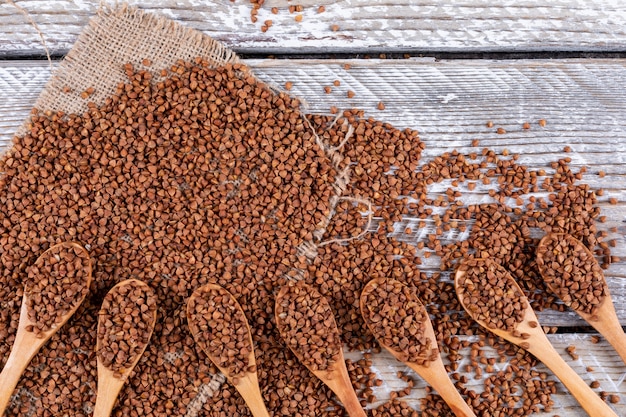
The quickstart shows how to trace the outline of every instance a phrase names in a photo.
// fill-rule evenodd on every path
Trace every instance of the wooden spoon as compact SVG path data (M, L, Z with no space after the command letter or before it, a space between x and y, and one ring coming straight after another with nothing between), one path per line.
M134 352L135 357L126 368L116 371L106 366L100 353L103 347L106 342L102 340L104 333L104 321L106 320L103 308L101 308L99 315L96 346L97 358L97 394L93 417L106 417L110 416L120 391L130 376L134 368L140 359L148 344L156 323L156 304L150 312L151 320L144 323L149 334L145 343L135 341L138 350ZM124 286L133 285L142 289L142 292L146 294L146 298L153 295L152 289L144 282L134 279L129 279L120 282L110 289L108 294L121 290ZM128 337L125 333L124 337Z
M495 328L489 326L475 314L465 298L461 283L466 272L460 266L455 275L455 284L457 295L462 306L477 323L494 334L526 350L546 365L561 381L577 400L585 411L592 417L600 416L605 417L612 416L617 417L616 413L599 397L563 359L553 347L540 326L537 318L521 289L511 275L506 270L507 286L504 291L516 291L521 295L518 301L526 306L523 312L523 320L516 325L514 330L524 336L515 336L512 331ZM496 264L492 260L486 259L476 259L474 260L487 266Z
M392 354L398 360L408 366L416 372L440 394L457 417L475 417L475 414L459 393L449 377L439 354L434 330L425 308L419 299L410 291L405 292L409 298L409 302L414 303L423 312L425 329L423 335L430 341L432 348L438 352L426 361L418 363L407 360L406 355L402 353L402 349L393 347L384 343L382 338L377 333L371 321L371 316L367 313L373 307L367 304L367 298L379 286L405 287L398 280L380 278L369 281L363 289L360 298L360 309L366 325L377 339L380 345Z
M22 299L20 314L16 336L11 352L0 376L0 416L3 414L8 405L11 396L24 370L43 345L65 324L83 302L88 292L84 291L82 295L75 300L73 306L64 315L59 317L55 324L51 328L36 335L33 331L28 331L27 327L37 325L29 319L27 305L31 294L25 289ZM38 258L37 262L62 248L72 248L81 252L88 261L86 266L84 286L89 289L92 276L92 265L87 251L79 244L72 242L65 242L51 247Z
M250 329L244 313L241 307L234 297L227 290L216 284L207 284L202 287L196 289L187 302L187 315L188 325L195 340L209 358L237 390L245 401L254 417L270 417L264 402L258 381L258 375L256 369L256 362ZM247 331L248 344L251 348L247 355L248 370L242 374L236 376L232 375L228 368L220 365L220 358L216 356L212 350L207 348L207 342L203 336L192 306L202 298L206 293L213 291L219 294L227 296L231 299L230 302L239 312L240 317L244 317L239 325L244 326ZM225 323L225 327L233 327L235 323Z
M350 417L367 417L353 388L345 363L345 359L341 348L334 354L331 360L333 365L327 369L321 370L309 365L304 358L303 352L288 343L289 347L297 358L319 379L332 390L342 403L346 411ZM289 325L283 318L280 313L279 305L290 289L289 283L281 289L276 298L275 318L280 334L286 341L288 337L284 331L285 327ZM339 340L339 332L334 318L331 314L330 320L325 320L326 331L335 336L335 340ZM322 296L318 299L320 303L325 303L324 307L327 312L331 310L330 306L325 298ZM315 291L312 287L309 291Z
M591 314L580 308L574 310L586 321L605 337L621 357L624 363L626 363L626 336L618 319L605 277L600 268L594 255L582 242L570 235L566 234L555 234L547 234L539 243L537 251L537 263L539 271L545 279L546 275L545 272L548 267L545 263L542 254L546 247L548 241L554 239L563 240L567 240L573 245L580 245L587 254L589 258L593 260L597 269L599 276L603 281L603 286L605 294L604 298L598 306L596 311ZM555 294L559 296L559 289L556 283L550 282L553 280L546 280L547 287Z

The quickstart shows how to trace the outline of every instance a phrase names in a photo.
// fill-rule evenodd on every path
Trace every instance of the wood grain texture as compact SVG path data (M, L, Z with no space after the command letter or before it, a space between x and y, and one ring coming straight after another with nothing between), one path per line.
M496 2L485 0L457 0L453 2L441 2L437 0L403 0L395 1L361 0L302 0L295 3L284 0L267 0L258 13L258 22L252 23L250 17L251 6L247 0L143 0L130 0L130 4L152 12L161 14L213 37L240 53L368 53L460 51L613 51L624 50L626 43L626 3L615 0L558 0L547 2L540 0L507 0ZM31 17L43 34L48 47L53 54L65 54L88 20L97 11L99 0L15 0ZM0 2L0 57L43 54L42 39L25 17L7 2ZM296 3L305 7L301 13L289 13L289 6ZM260 29L266 20L272 20L272 26L264 33ZM302 22L294 21L297 14L302 14ZM317 12L320 5L325 7L325 13ZM279 9L277 15L271 12L272 7Z

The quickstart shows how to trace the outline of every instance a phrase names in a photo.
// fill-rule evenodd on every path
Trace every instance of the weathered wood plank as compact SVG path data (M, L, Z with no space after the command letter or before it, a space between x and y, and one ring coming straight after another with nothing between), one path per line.
M295 3L284 0L267 0L258 13L258 23L252 23L250 17L251 5L245 0L215 0L209 3L199 0L148 0L129 2L148 11L159 13L220 40L239 53L348 53L467 51L623 51L626 44L626 3L609 0L562 0L547 2L539 0L509 0L497 2L486 0L464 0L444 3L434 0L381 2L374 0L301 0ZM70 47L88 20L96 11L99 0L15 0L18 5L28 12L43 34L48 47L53 54L64 54ZM43 53L41 38L25 17L6 1L0 4L0 56L23 56ZM289 5L303 5L302 13L289 13ZM272 26L264 33L260 29L266 20L272 20ZM294 21L297 14L302 14L302 22ZM278 7L278 14L272 14L271 7ZM325 7L325 13L317 12L320 5Z
M518 61L459 61L437 62L425 60L290 61L276 60L255 60L248 62L259 77L278 88L288 81L294 82L292 93L302 98L311 112L325 112L332 104L342 108L355 107L365 109L367 114L401 127L416 128L425 144L424 161L454 148L469 153L472 139L479 138L480 146L520 153L520 160L529 166L546 167L548 163L564 156L563 146L572 146L573 152L567 154L576 166L590 168L584 180L595 188L606 189L600 203L608 222L600 225L602 229L619 228L609 236L618 242L613 254L626 260L626 93L621 87L626 79L626 60ZM0 62L0 146L6 147L13 133L25 118L49 75L47 62ZM606 273L621 321L626 324L626 261L612 265ZM553 326L577 326L585 324L575 314L546 311L539 315L543 324ZM406 219L399 231L408 225L418 232L405 239L425 239L435 226L427 219L427 227L419 231L415 220ZM479 186L474 192L465 192L465 201L488 201ZM431 194L444 193L449 184L441 183L431 187ZM337 78L342 84L326 95L323 88ZM439 267L435 258L425 260L424 268L434 270ZM544 117L549 123L543 129L535 122ZM495 128L502 126L508 131L505 135L495 134ZM608 205L608 197L618 197L619 205ZM345 94L349 88L357 95L349 100ZM383 112L376 109L379 100L387 106ZM521 126L527 120L534 124L526 131ZM486 128L486 120L494 121L494 128ZM597 175L598 171L606 171L604 179ZM351 69L343 68L348 61Z

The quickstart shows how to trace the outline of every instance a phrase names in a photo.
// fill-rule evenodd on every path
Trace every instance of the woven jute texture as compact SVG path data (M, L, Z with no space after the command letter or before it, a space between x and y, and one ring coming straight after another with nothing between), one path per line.
M239 63L237 55L213 39L169 20L125 5L101 7L78 38L73 48L60 64L35 104L37 110L49 116L57 112L83 116L86 121L94 107L102 106L128 78L124 66L130 63L137 71L145 69L154 75L155 82L164 77L160 71L183 61L192 63L201 58L212 68ZM183 313L189 282L197 281L197 271L225 270L231 276L242 275L246 263L236 256L263 257L245 244L248 236L241 232L239 241L223 252L224 259L235 259L231 265L213 263L208 252L212 242L203 237L192 242L196 249L183 247L172 249L161 259L156 259L148 247L154 242L142 242L122 225L94 213L86 219L77 217L82 233L81 242L95 259L94 280L99 293L123 279L135 277L154 285L167 308L160 311L163 329L156 331L148 350L157 360L140 364L133 381L128 382L126 398L133 392L132 383L146 383L151 391L155 373L165 366L176 371L181 365L181 358L195 355L189 346L176 350L167 344L168 338L190 339L185 325L173 325ZM341 169L341 146L330 147L322 142L303 113L300 118L308 129L306 134L298 133L299 145L316 155L313 172L332 172L332 175L316 174L324 184L320 189L307 189L296 184L293 189L321 202L317 218L322 219L301 235L310 237L289 248L301 259L315 258L318 246L328 244L321 239L332 217L335 206L342 200L363 201L343 195L349 180L348 168ZM12 399L13 409L30 410L19 415L39 415L40 399L29 387L45 382L51 373L45 358L51 356L92 358L93 336L89 329L99 307L95 296L77 315L35 359L39 366L27 370L25 378L30 378L29 384L19 385ZM192 417L199 414L223 384L224 377L218 374L196 380L186 374L184 390L195 393L185 405L185 415ZM65 234L72 227L61 227L30 216L16 219L23 231L36 230L39 241L48 245L73 237ZM101 198L100 192L105 186L96 178L104 178L110 165L95 159L92 166L82 166L82 177L89 185L84 189L87 212L93 201ZM3 160L19 160L28 165L23 149L45 136L27 120L16 138L16 146L8 150ZM7 271L0 279L0 298L7 306L18 307L22 291L15 288L15 271ZM29 261L39 256L36 248L2 254L7 258L18 259L18 268L26 268ZM305 271L280 265L275 268L265 265L266 269L283 279L299 279ZM242 300L255 299L254 285L268 286L262 274L249 273L252 284L246 287ZM63 185L46 183L43 188L56 193L59 204L74 205ZM166 197L159 202L165 215L175 219L176 209L182 203ZM268 307L249 303L248 320L262 320ZM135 210L132 199L120 199L110 210L118 214ZM92 377L81 389L82 401L92 400L96 381ZM160 166L159 181L166 177L170 187L179 179L166 167ZM126 248L142 266L130 268L118 248ZM161 220L143 216L145 224L136 225L132 230L156 228ZM275 248L283 251L287 240L274 230ZM70 334L81 334L81 346L71 346ZM103 138L89 139L94 147L107 148ZM52 154L34 152L34 161L50 159ZM107 224L108 230L105 234L90 232L97 229L98 224ZM247 180L254 181L254 170L239 174ZM220 154L213 154L216 164L226 167L228 161L220 161ZM71 405L89 415L91 406ZM171 388L156 380L155 387L167 392ZM184 277L171 286L167 284L180 272ZM86 160L92 157L90 148L80 150ZM0 347L7 351L9 341L0 341ZM313 215L300 208L297 216ZM289 224L300 224L299 219L287 218ZM205 211L191 213L199 220ZM13 174L7 173L4 182L9 183ZM63 358L63 366L71 367L71 362ZM211 179L220 178L219 173L211 172ZM256 338L267 337L258 329ZM237 193L238 184L232 183L233 193ZM0 188L0 198L9 191ZM354 131L350 128L343 144ZM275 343L267 338L265 346ZM253 213L244 213L248 216L261 216ZM58 152L70 152L68 147Z
M57 71L48 83L35 104L35 108L70 113L81 113L87 109L87 103L91 101L100 105L105 98L113 93L117 84L126 80L123 67L127 63L131 63L140 69L143 58L149 58L153 68L168 68L179 60L190 61L200 56L215 67L239 61L237 55L222 44L199 32L162 17L146 13L138 9L124 5L113 7L103 5L85 28L70 51L60 64ZM87 98L82 98L80 93L92 87L95 91Z

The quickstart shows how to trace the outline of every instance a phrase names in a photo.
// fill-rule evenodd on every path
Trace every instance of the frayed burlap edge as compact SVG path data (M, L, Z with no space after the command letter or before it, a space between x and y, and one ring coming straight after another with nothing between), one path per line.
M105 4L101 2L100 8L81 33L70 51L60 63L34 105L35 109L52 112L62 112L66 114L81 114L88 110L89 102L100 106L114 93L118 84L128 81L123 65L130 63L137 69L145 69L152 72L157 78L156 69L171 68L178 60L193 61L199 57L207 61L209 66L216 67L240 62L236 54L219 42L193 29L185 27L164 17L153 15L123 3ZM369 201L343 195L349 182L349 167L342 158L341 148L354 132L350 128L340 146L330 147L322 141L307 118L302 114L318 146L323 149L338 173L333 184L335 193L329 201L330 213L313 233L313 239L303 243L297 250L309 260L315 259L319 247L332 242L341 242L358 238L367 232L371 219L370 214L367 226L355 237L347 239L332 239L325 242L321 240L332 218L337 204L346 199L367 205L371 209ZM189 405L186 417L195 417L207 401L220 387L225 380L219 373L199 389L198 394ZM31 128L27 119L15 135L21 136ZM296 271L295 279L303 278L303 271Z

